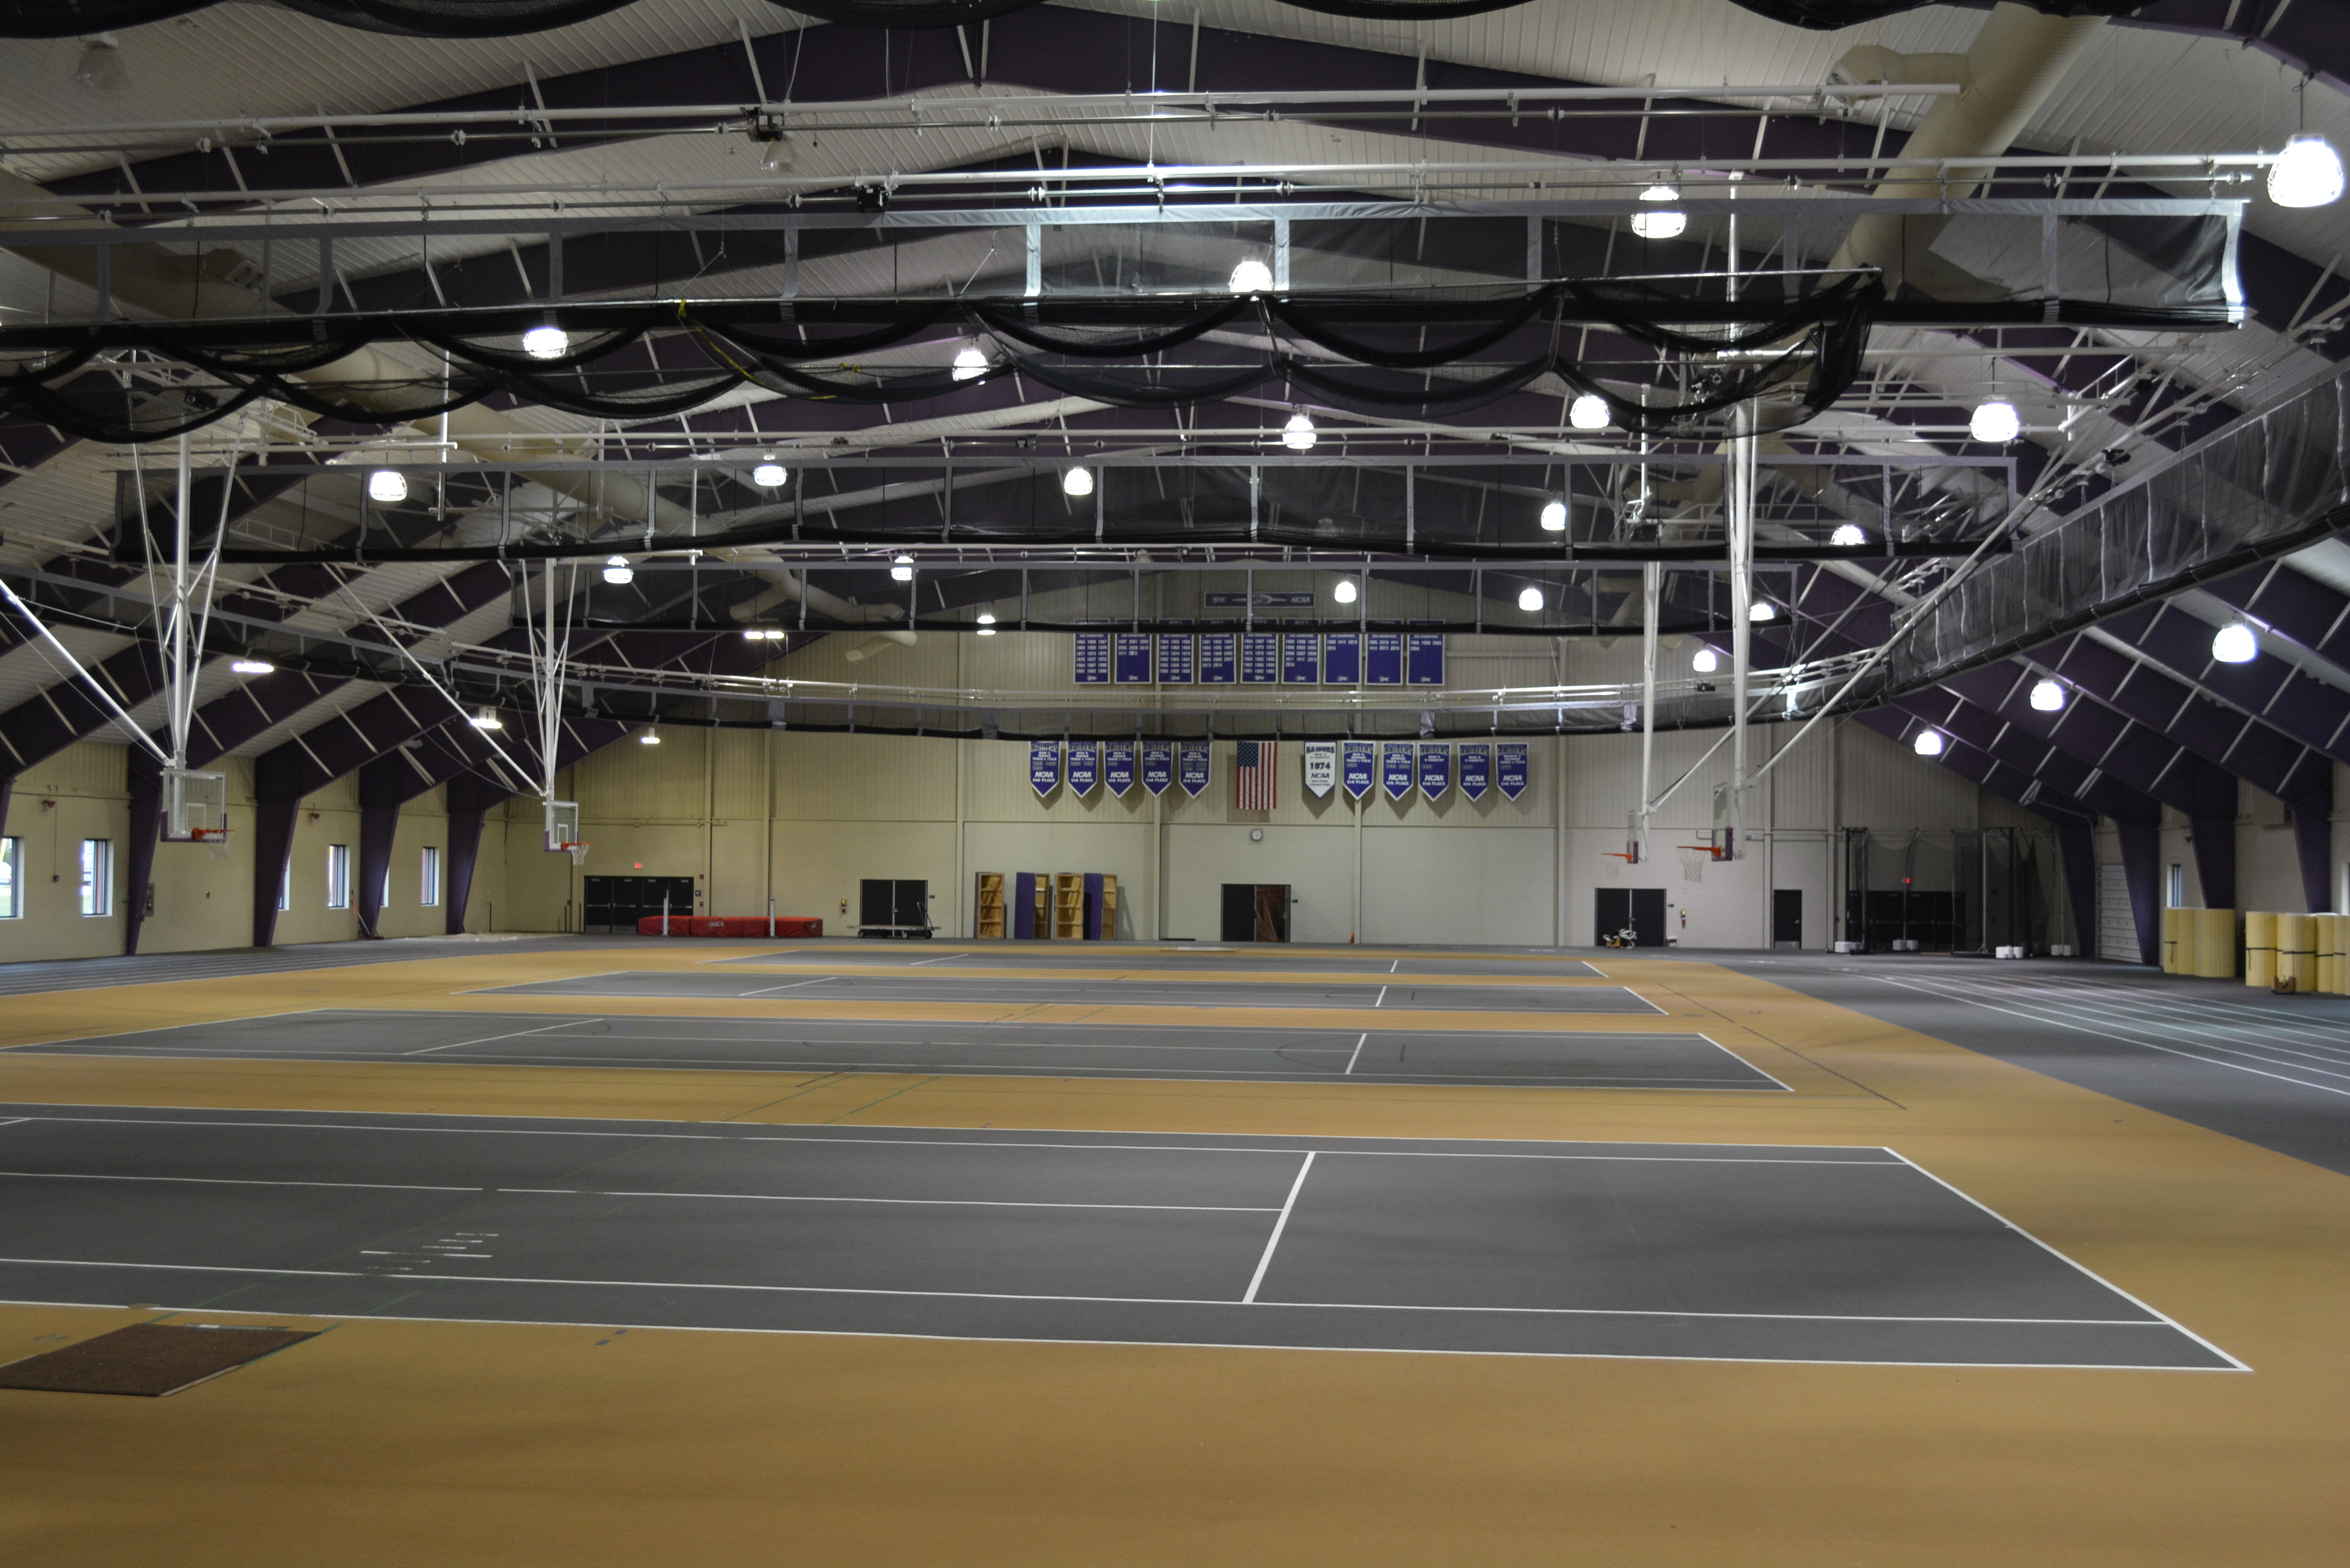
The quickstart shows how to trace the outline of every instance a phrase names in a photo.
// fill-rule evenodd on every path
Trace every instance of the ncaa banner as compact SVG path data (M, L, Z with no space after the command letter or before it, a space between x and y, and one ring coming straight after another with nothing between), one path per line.
M1391 741L1384 743L1382 751L1381 784L1390 800L1401 801L1413 790L1415 779L1414 745L1409 742Z
M1181 742L1180 749L1179 780L1187 794L1197 796L1207 789L1210 778L1210 742L1204 740Z
M1481 799L1489 788L1492 748L1489 742L1462 743L1459 748L1459 783L1461 794L1472 802Z
M1066 781L1073 794L1079 795L1089 794L1097 783L1099 758L1099 743L1094 741L1066 742Z
M1422 743L1419 749L1419 777L1421 794L1431 802L1445 794L1450 784L1451 760L1451 743Z
M1507 742L1495 745L1495 759L1498 787L1504 797L1513 800L1518 799L1527 786L1529 748L1526 742Z
M1358 801L1373 790L1375 778L1375 747L1372 742L1350 740L1343 743L1343 787L1350 797Z
M1140 769L1143 786L1153 796L1161 795L1173 781L1174 764L1174 742L1167 740L1144 740L1140 746Z
M1030 773L1032 787L1039 797L1049 795L1059 784L1060 750L1057 742L1047 741L1031 742Z
M1337 772L1337 742L1306 742L1302 744L1304 788L1315 798L1326 797L1336 785Z
M1121 797L1128 794L1135 782L1136 742L1132 741L1108 741L1102 743L1104 783L1113 795Z

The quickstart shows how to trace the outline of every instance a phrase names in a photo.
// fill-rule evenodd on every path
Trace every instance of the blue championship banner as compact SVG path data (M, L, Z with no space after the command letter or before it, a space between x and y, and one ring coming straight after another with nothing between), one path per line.
M1057 742L1047 741L1031 742L1030 774L1032 786L1039 797L1049 795L1059 784L1060 748Z
M1242 683L1277 683L1279 676L1279 639L1275 633L1268 631L1244 631L1240 638L1240 679Z
M1365 684L1374 686L1403 684L1403 634L1392 632L1371 632L1365 639Z
M1281 650L1282 681L1286 684L1319 684L1321 680L1320 634L1313 632L1284 631L1281 635Z
M1373 742L1350 740L1343 742L1342 785L1350 797L1358 801L1375 787L1375 747Z
M1135 782L1137 742L1129 740L1104 742L1102 747L1103 781L1111 794L1121 797L1128 794Z
M1433 802L1445 794L1450 785L1451 761L1451 747L1449 743L1420 743L1418 753L1419 786L1422 795Z
M1445 635L1440 632L1415 632L1407 636L1407 684L1442 686L1445 677Z
M1187 633L1159 634L1158 641L1158 673L1160 684L1191 684L1195 682L1195 646L1192 634Z
M1232 631L1201 632L1198 637L1198 684L1233 684L1237 679L1237 656L1238 634Z
M1355 685L1361 680L1362 639L1358 632L1326 633L1324 639L1324 683L1336 685Z
M1459 749L1459 783L1462 795L1472 802L1481 799L1489 787L1492 748L1488 742L1461 743Z
M1401 741L1388 741L1382 745L1381 785L1391 800L1401 801L1411 793L1415 783L1415 762L1413 742Z
M1099 742L1093 741L1071 741L1066 743L1066 781L1073 794L1078 795L1089 794L1097 783L1099 760Z
M1149 633L1120 632L1114 637L1113 669L1115 683L1148 684L1153 680L1152 637Z
M1179 780L1187 794L1197 796L1207 789L1210 778L1211 742L1204 740L1181 742L1180 747Z
M1504 797L1513 800L1519 798L1528 785L1529 746L1524 742L1505 742L1495 745L1496 768L1498 787Z
M1174 763L1174 742L1167 740L1144 740L1140 745L1140 771L1143 786L1153 796L1161 795L1172 782Z
M1073 680L1078 684L1109 683L1111 677L1111 639L1108 632L1080 632L1073 636Z

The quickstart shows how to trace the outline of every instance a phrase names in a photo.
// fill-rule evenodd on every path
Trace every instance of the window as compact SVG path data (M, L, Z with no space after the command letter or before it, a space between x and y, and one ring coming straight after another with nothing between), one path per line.
M436 907L442 902L442 879L441 849L437 846L428 846L421 848L420 885L421 888L420 904L424 907Z
M291 869L290 857L282 867L276 907L280 912L291 909Z
M2176 909L2186 907L2186 897L2183 863L2174 863L2168 867L2166 891L2166 904Z
M349 847L345 845L329 845L327 856L327 908L333 909L348 909L350 904Z
M103 839L84 839L82 843L80 856L80 909L84 917L100 917L113 914L111 843Z
M23 841L21 837L0 837L0 919L16 919L24 916L22 885Z

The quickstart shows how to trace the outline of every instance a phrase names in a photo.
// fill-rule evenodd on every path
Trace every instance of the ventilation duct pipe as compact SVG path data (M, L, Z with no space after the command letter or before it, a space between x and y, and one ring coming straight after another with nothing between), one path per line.
M244 282L243 258L227 250L191 258L154 246L123 244L111 246L108 286L114 303L162 318L249 317L284 314L280 306ZM643 480L618 471L553 470L525 472L522 476L619 520L650 524L661 533L682 535L691 526L686 508L654 494ZM450 445L481 458L494 460L510 454L518 437L545 451L544 437L477 403L450 411L446 418ZM296 374L305 379L346 383L341 394L364 406L370 401L368 383L411 381L418 372L369 347L322 367ZM772 592L796 602L805 594L811 607L845 625L899 620L905 615L900 606L858 607L781 572L771 574ZM19 176L0 171L0 217L82 220L96 227L101 220L87 210L49 204L47 191ZM13 246L15 253L58 275L93 289L97 287L96 251L88 246ZM588 443L555 448L556 456L581 456Z
M1987 171L1974 161L2002 156L2078 58L2105 19L2102 16L2053 16L2014 3L1996 5L1965 56L1907 56L1874 45L1858 47L1844 56L1837 71L1852 81L1959 81L1961 92L1937 99L1911 134L1898 165L1877 189L1878 197L1912 199L1968 198L1975 195ZM1957 301L2003 300L2007 293L1934 254L1931 248L1948 218L1886 215L1857 219L1832 265L1880 268L1889 293L1907 284L1934 297Z
M917 633L910 629L892 629L874 633L843 655L847 661L858 662L887 650L892 646L914 647L917 642Z

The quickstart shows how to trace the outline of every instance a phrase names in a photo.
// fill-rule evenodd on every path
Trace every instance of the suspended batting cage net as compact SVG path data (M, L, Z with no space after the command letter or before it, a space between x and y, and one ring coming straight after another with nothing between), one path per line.
M1889 834L1848 827L1844 834L1843 937L1868 952L1922 951L1988 957L2003 948L2019 948L2037 956L2071 939L2054 836L2018 827Z

